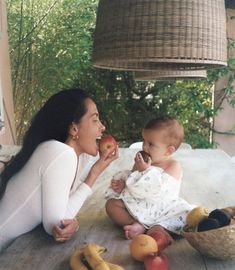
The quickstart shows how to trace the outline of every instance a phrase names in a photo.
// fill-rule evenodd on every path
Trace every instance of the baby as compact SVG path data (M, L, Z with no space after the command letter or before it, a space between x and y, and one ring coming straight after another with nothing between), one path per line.
M144 233L148 230L148 233L154 230L159 230L163 231L171 242L172 239L168 232L178 233L184 228L187 213L196 206L189 205L186 201L179 197L182 175L182 169L180 163L171 156L179 147L184 137L184 130L182 126L176 119L169 117L161 117L149 121L142 131L143 143L143 150L150 156L145 160L139 151L135 157L135 163L132 171L123 171L114 175L111 182L111 186L106 192L106 211L110 218L117 224L123 227L127 239L130 239L139 234Z

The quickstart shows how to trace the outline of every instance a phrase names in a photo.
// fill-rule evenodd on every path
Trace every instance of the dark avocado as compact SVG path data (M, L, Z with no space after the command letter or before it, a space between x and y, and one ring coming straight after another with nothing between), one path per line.
M219 220L217 220L213 218L206 218L204 219L200 222L199 223L197 229L198 232L206 231L208 230L215 229L220 227L220 225L218 221Z
M220 225L220 227L222 227L230 224L231 218L231 217L227 212L222 210L223 209L216 209L211 212L210 213L208 217L210 218L214 218L214 219L218 220L218 221Z

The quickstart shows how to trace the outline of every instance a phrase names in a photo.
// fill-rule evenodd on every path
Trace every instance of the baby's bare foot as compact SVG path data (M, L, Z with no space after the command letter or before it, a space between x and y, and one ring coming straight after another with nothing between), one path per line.
M145 233L146 230L144 226L139 223L135 222L137 223L130 224L132 225L127 225L123 227L125 234L125 235L127 239L131 239L137 235L144 233Z

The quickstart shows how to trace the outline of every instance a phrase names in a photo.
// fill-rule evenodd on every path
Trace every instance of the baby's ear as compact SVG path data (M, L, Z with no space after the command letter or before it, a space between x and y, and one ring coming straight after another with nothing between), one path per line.
M168 155L169 155L173 154L176 150L174 146L172 144L170 147L169 145L167 151Z

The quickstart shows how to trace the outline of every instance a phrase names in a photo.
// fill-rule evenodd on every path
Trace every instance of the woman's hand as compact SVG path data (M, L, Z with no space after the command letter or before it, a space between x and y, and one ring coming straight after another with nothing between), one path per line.
M109 149L100 154L100 157L95 163L92 167L85 181L86 184L90 186L92 186L96 180L99 175L110 165L110 163L118 158L118 146Z
M54 225L52 230L52 234L55 240L55 241L60 242L64 242L68 240L73 236L75 232L77 232L79 228L79 224L77 220L75 219L68 219L60 221L62 222L60 226Z

